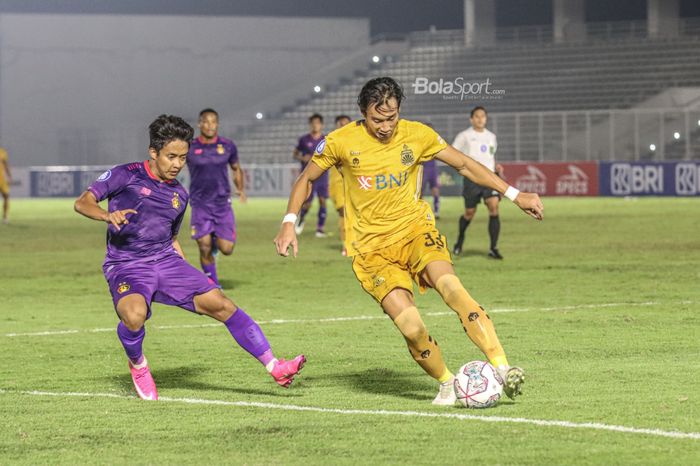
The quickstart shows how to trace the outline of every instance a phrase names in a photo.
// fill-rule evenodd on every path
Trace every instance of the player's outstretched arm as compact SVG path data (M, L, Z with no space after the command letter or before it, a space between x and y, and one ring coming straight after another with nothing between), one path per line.
M234 163L230 165L233 172L233 179L235 187L238 192L240 201L244 203L248 200L245 191L244 178L244 174L242 169L239 163Z
M288 248L292 247L294 258L298 253L298 243L294 227L297 219L297 215L303 204L310 194L312 188L311 183L320 177L325 171L314 163L309 163L303 172L299 175L292 188L287 208L287 212L281 224L279 232L273 241L275 245L278 254L287 257L289 254Z
M469 179L479 185L487 187L497 191L508 198L529 215L538 220L542 220L544 207L539 197L536 193L527 193L518 191L516 188L510 186L502 179L478 162L459 151L453 147L449 145L434 157L451 166L455 169L463 176Z
M129 223L126 215L138 213L133 209L118 210L113 212L108 212L100 207L94 194L90 191L86 191L74 202L74 207L75 211L91 219L105 222L114 225L117 230L120 230L120 225Z

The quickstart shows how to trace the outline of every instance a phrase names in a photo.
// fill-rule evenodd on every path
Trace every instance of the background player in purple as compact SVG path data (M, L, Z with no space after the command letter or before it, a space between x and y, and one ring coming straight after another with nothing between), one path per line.
M242 202L246 201L243 172L240 166L236 146L232 141L218 135L218 113L210 107L201 111L199 115L200 136L191 142L187 159L187 163L190 174L191 218L191 236L198 244L201 266L206 275L213 280L216 285L220 286L216 269L215 254L217 250L227 256L232 254L236 241L236 230L235 219L231 204L231 191L228 170L230 166L234 176L233 180Z
M433 210L436 219L440 219L439 207L440 209L440 196L439 173L439 169L435 159L423 163L423 175L422 192L424 196L426 191L426 187L430 189L431 194L433 198Z
M298 236L303 230L305 221L305 217L311 207L314 196L315 195L319 198L319 207L316 237L325 237L324 228L327 214L326 201L329 195L329 182L328 173L326 172L312 183L312 189L309 196L301 208L295 228ZM311 159L316 148L324 139L323 130L323 117L319 114L313 114L308 118L310 132L300 138L297 145L294 150L293 155L294 159L301 162L301 171L303 171L308 163Z
M121 165L103 173L75 202L75 210L89 218L107 223L107 252L103 268L120 322L117 327L117 334L125 350L136 391L142 399L154 400L158 398L157 390L142 348L145 332L144 322L150 317L152 301L180 307L195 313L209 316L223 323L239 345L262 363L280 386L288 387L305 362L303 354L290 361L276 359L264 334L256 322L222 293L204 274L186 262L177 235L188 203L188 193L175 179L185 164L193 129L180 117L161 115L150 126L149 160ZM109 198L108 210L102 209L98 203Z
M424 197L426 192L426 187L430 189L431 194L433 198L433 212L436 219L440 219L439 206L440 208L439 171L436 160L433 159L423 163L423 179L421 189L421 197ZM432 124L428 122L425 123L428 127L433 128Z

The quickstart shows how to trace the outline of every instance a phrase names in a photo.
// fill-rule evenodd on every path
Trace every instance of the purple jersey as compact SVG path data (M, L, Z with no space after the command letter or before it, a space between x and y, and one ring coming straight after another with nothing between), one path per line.
M315 150L318 145L325 137L322 133L319 138L313 138L310 133L301 137L298 141L296 148L303 155L313 155ZM303 170L306 166L308 162L301 162L301 169Z
M193 207L204 205L228 205L231 191L228 166L238 162L237 148L231 140L219 136L213 143L204 143L201 138L194 139L191 143L187 159L187 163L191 178L190 187L191 202Z
M89 186L88 190L94 194L98 202L108 198L108 211L112 212L117 210L132 209L136 210L138 214L127 214L128 224L120 225L120 231L110 224L107 233L107 252L104 265L133 261L138 259L151 258L155 255L177 253L173 247L173 237L177 235L188 203L188 193L178 181L161 181L151 171L147 161L120 165L108 170Z

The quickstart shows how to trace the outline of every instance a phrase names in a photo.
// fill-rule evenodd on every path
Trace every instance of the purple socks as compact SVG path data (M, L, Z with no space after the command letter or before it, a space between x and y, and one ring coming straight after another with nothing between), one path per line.
M326 220L327 212L327 210L325 206L320 206L319 209L318 216L317 231L322 232L323 232Z
M205 264L201 264L202 269L207 277L211 280L218 286L220 286L217 275L216 268L216 264L214 261L214 263L206 265Z
M270 346L262 330L256 322L240 308L237 308L233 315L224 323L233 337L240 346L266 366L275 359Z
M127 356L133 363L138 364L142 363L143 357L142 345L145 335L145 326L136 331L129 330L124 323L120 321L117 327L117 334L125 350Z
M433 210L435 215L439 215L440 203L440 197L438 196L433 196L433 202L434 208Z

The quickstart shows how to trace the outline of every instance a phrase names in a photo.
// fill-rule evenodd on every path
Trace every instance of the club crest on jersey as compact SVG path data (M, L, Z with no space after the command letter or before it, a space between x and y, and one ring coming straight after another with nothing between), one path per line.
M195 149L194 152L195 155L201 155L203 153L203 149L199 148L197 149Z
M488 148L487 147L485 144L482 144L480 147L480 151L482 152L486 152Z
M118 286L117 291L119 294L122 294L130 290L130 286L129 284L125 282L121 282Z
M401 163L406 166L410 166L411 165L415 162L415 158L412 150L405 144L404 143L401 153Z
M355 168L359 167L360 163L360 162L359 158L355 157L352 160L352 164Z
M321 154L325 148L326 142L325 138L321 140L317 145L314 152L317 154Z
M221 144L217 144L217 150L216 148L217 153L221 155L225 153L225 149L223 145Z
M489 151L491 155L495 154L495 147L493 146L489 146Z
M178 193L174 192L176 193L173 193L172 203L172 207L176 209L179 209L181 205L180 199Z

